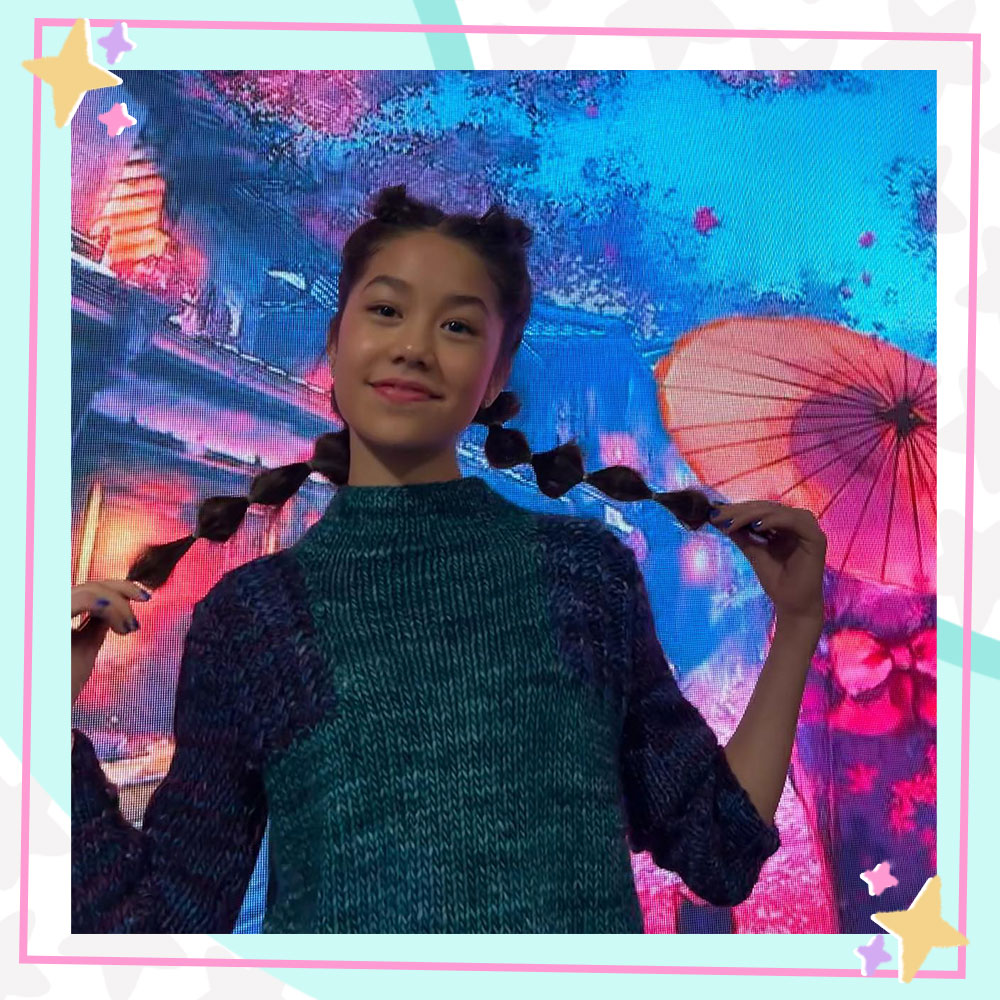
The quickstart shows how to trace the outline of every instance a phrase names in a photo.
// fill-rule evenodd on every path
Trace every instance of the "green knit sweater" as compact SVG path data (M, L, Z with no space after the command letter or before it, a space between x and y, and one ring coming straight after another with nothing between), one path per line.
M733 904L749 895L764 861L780 846L777 830L758 816L703 717L681 694L659 645L641 574L631 550L592 519L527 511L503 498L477 476L414 486L340 487L322 518L288 548L231 571L196 605L178 683L175 761L146 810L143 831L125 829L87 741L78 739L74 762L74 930L231 930L249 879L266 818L270 817L266 933L641 932L644 925L632 874L630 845L676 871L706 900Z

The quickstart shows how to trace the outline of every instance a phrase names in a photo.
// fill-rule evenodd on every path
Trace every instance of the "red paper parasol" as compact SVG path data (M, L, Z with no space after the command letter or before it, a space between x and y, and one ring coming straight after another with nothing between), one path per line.
M927 593L934 590L936 562L936 368L887 343L825 321L801 317L736 317L714 321L686 333L654 369L663 421L676 446L706 488L717 490L732 502L766 499L812 510L828 538L827 564L833 569L864 579Z

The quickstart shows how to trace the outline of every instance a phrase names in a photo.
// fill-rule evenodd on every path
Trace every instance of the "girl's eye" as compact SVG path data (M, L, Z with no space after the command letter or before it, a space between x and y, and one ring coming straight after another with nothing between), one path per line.
M394 307L386 304L381 304L370 307L368 311L371 312L384 309L388 309L394 312L396 311ZM457 324L465 328L470 334L474 334L475 331L462 321L452 320L448 323ZM383 318L391 318L381 314Z

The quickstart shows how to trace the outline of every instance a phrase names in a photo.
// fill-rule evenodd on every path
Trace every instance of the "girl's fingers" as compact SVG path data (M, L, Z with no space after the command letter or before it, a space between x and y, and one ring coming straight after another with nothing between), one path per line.
M766 530L771 524L773 520L773 516L768 513L753 512L734 518L733 524L729 530L731 531L741 528L749 528L754 531Z
M74 588L72 607L73 617L86 612L105 621L111 629L120 634L128 634L138 629L140 625L128 601L139 599L138 595L146 592L130 581L96 581Z
M130 600L140 600L147 601L152 597L151 593L135 582L130 580L112 580L103 582L106 586L110 587L123 595Z
M803 509L773 504L761 510L750 511L733 516L732 524L725 527L719 525L720 529L729 536L742 529L758 534L772 536L780 534L794 535L805 539L815 533L821 534L812 514Z
M114 631L120 634L127 634L137 629L139 625L129 605L123 600L112 601L105 598L99 598L95 603L95 607L90 613L95 616L104 619Z
M776 504L766 501L753 501L744 503L726 504L715 504L710 512L710 523L724 532L729 533L742 527L748 527L754 531L760 531L761 527L757 525L757 521L762 521L762 525L765 529L767 525L767 516L774 513Z
M97 616L91 616L81 628L73 630L71 634L71 645L74 650L82 650L99 649L103 642L104 637L110 626L109 622Z
M148 601L152 596L151 592L131 580L96 580L73 586L71 590L71 614L75 616L85 610L89 610L95 599L101 597L120 596L128 600L137 600Z

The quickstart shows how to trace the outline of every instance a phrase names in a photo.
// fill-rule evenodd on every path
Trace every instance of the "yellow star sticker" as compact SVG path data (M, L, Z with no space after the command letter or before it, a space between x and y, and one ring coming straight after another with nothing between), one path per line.
M952 947L969 944L968 938L941 918L941 875L935 875L927 880L907 910L880 912L872 914L871 919L896 937L900 944L900 981L910 982L926 958L932 947Z
M91 62L90 28L88 19L78 19L74 24L58 56L26 60L21 63L31 73L52 86L55 111L55 122L57 127L63 127L72 117L86 93L90 90L119 85L124 81L119 77Z

